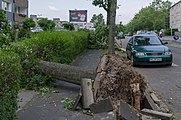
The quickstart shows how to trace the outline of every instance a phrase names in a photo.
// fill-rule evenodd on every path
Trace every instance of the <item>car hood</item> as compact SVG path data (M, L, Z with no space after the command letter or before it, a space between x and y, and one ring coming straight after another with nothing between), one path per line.
M168 47L163 45L153 45L151 46L135 46L134 49L135 50L138 52L161 52L170 51Z

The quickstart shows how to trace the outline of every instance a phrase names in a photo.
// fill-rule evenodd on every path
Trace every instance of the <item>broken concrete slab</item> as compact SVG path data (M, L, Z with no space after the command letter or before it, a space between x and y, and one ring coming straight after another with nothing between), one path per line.
M156 104L155 103L148 92L146 90L145 95L145 102L144 100L145 104L144 102L144 107L147 108L155 110L160 111L160 109L158 105Z
M129 120L140 120L140 113L135 109L124 101L122 100L120 100L120 104L119 115L117 116L119 116L118 120L122 119Z
M144 115L142 115L141 120L161 120L161 119L150 116Z
M159 105L161 100L159 100L157 96L153 93L150 94L151 97L154 101L156 103Z
M169 113L165 113L152 110L148 109L142 109L141 112L143 114L152 116L158 118L165 120L170 120L173 116L173 114Z
M78 106L81 102L82 96L82 89L80 89L79 93L74 103L72 110L76 110Z
M99 113L112 111L113 109L113 104L110 97L107 98L98 102L94 103L89 106L91 111L94 113Z

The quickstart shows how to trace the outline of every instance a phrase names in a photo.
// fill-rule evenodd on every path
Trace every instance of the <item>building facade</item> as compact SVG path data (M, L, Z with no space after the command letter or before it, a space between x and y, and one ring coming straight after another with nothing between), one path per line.
M28 0L0 0L0 10L4 10L5 11L8 18L9 23L12 25L15 25L13 24L17 23L24 21L22 20L28 17Z
M178 29L179 33L181 30L181 1L178 2L171 6L170 11L170 28L173 29Z

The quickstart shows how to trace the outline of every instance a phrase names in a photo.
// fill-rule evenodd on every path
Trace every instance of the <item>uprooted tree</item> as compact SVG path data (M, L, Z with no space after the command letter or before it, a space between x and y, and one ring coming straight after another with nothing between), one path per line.
M146 88L146 84L143 76L134 70L135 69L130 66L132 65L127 64L125 60L115 55L114 44L115 21L115 20L117 4L117 0L106 0L103 2L105 2L109 10L108 9L109 14L108 18L109 36L109 44L108 55L103 56L97 68L96 75L91 71L83 70L82 68L78 68L73 66L58 64L59 63L54 63L42 61L41 60L40 65L44 72L60 80L64 80L75 84L80 84L82 78L89 78L94 80L93 86L93 90L95 102L98 102L107 98L108 96L112 100L116 110L117 108L118 110L120 101L123 100L138 110L142 109L141 108L141 102L144 97L144 92ZM101 5L106 8L101 2L101 0L94 0L94 2L97 2Z
M134 70L129 63L128 63L123 59L118 56L114 55L104 55L101 60L97 68L97 75L95 79L93 87L94 91L94 97L96 101L97 102L104 99L108 97L111 97L116 110L119 106L119 104L121 99L123 100L138 110L140 110L141 106L141 101L143 100L144 96L144 92L146 88L146 83L143 76Z

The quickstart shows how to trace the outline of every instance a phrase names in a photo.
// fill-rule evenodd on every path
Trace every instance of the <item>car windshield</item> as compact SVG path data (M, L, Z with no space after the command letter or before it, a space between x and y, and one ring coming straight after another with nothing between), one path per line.
M135 36L135 41L134 39L135 43L134 41L135 45L141 46L150 45L161 45L162 43L157 36Z

